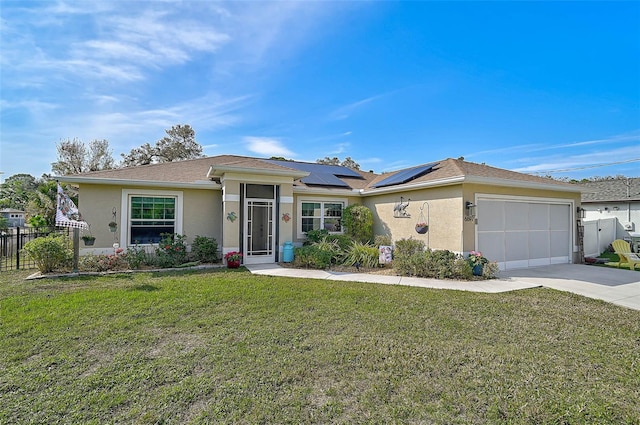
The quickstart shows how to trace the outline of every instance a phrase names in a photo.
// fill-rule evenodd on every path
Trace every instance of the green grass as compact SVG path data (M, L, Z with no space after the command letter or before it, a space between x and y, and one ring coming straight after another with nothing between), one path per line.
M550 289L534 289L502 294L485 294L382 285L255 276L243 271L218 270L204 273L140 274L25 281L26 272L0 272L0 423L246 423L329 423L564 424L583 423L612 424L640 424L640 312Z

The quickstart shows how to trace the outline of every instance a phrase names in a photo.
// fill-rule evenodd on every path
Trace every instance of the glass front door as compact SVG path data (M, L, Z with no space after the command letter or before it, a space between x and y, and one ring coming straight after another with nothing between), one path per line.
M274 226L275 220L274 201L265 199L245 199L245 212L244 247L245 255L244 262L247 264L270 263L275 262L274 246L275 242L274 237Z

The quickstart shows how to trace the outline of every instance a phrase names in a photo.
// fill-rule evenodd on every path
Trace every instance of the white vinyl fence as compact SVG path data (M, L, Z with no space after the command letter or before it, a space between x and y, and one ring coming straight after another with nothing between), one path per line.
M585 257L592 257L597 256L603 252L616 238L617 218L607 218L605 219L600 219L583 222L584 228L584 253Z

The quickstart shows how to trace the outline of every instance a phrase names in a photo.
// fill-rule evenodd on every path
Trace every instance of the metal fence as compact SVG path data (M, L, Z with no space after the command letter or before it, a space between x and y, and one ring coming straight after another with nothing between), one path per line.
M17 270L25 270L37 268L35 263L26 256L22 250L27 242L37 238L47 236L54 233L70 236L70 228L60 228L56 227L46 228L39 228L17 227L8 229L0 232L0 271ZM69 238L70 248L72 242Z

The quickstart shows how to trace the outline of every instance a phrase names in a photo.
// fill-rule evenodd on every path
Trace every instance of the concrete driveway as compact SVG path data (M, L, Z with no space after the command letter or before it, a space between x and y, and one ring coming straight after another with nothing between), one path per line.
M592 298L599 299L636 310L640 310L640 272L630 270L579 264L560 264L556 265L506 271L500 273L500 280L512 283L518 282L523 284L528 283L574 293Z

